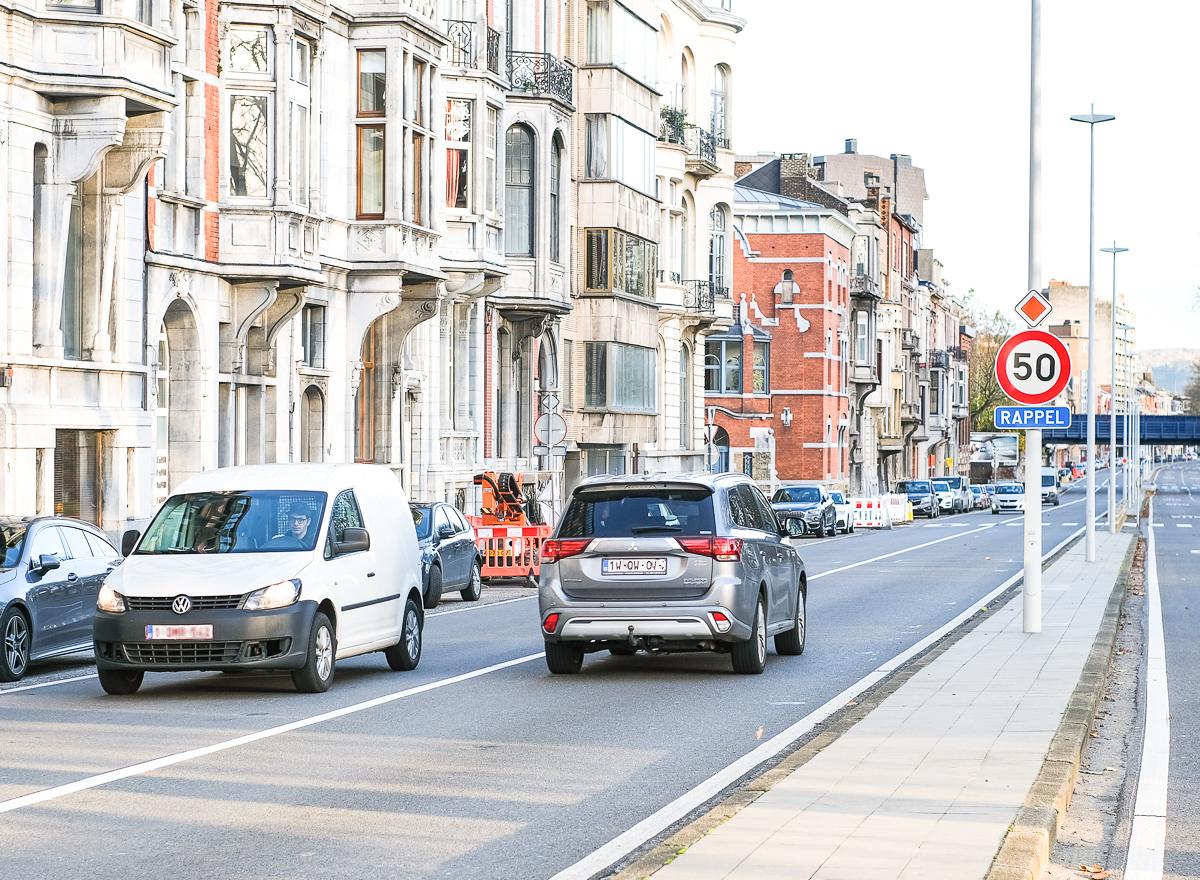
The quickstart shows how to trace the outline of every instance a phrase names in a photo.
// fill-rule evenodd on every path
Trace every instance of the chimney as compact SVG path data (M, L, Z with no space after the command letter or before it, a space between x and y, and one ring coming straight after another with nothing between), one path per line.
M845 147L844 152L847 154L856 154L857 150L857 140L853 138L849 138L845 140Z
M780 158L779 170L781 195L796 198L804 198L805 183L813 177L813 171L810 154L804 153L783 153Z

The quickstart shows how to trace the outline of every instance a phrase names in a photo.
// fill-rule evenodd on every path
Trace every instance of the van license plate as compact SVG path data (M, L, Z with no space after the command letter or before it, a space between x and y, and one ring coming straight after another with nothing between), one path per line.
M147 625L145 628L147 640L213 640L213 625Z
M667 570L667 558L603 558L602 563L602 573L616 575L665 574Z

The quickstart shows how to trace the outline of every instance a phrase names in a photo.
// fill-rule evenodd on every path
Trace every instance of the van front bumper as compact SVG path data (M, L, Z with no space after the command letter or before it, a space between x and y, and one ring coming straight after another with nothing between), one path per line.
M94 620L94 649L98 668L155 671L293 669L303 666L307 659L309 640L317 602L301 601L285 608L263 611L223 610L192 611L182 615L167 611L110 613L97 610ZM212 625L212 639L195 640L147 639L148 626Z

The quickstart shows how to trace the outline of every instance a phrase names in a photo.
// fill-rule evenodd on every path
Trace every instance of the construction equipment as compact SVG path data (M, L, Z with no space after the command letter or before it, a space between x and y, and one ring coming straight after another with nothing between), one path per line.
M518 474L485 472L474 476L474 484L483 487L480 516L467 518L475 530L476 541L482 560L481 576L485 580L527 580L534 586L540 569L541 544L549 535L551 527L541 521L541 511L536 499L527 497L522 477Z

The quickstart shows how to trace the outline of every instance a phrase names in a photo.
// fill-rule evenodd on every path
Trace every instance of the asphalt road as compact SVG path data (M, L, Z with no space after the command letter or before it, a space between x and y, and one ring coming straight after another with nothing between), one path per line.
M1200 628L1200 462L1165 465L1157 476L1154 510L1155 547L1166 653L1167 688L1170 711L1170 736L1167 796L1167 827L1164 872L1165 878L1200 878L1200 640L1196 639Z
M555 875L735 761L978 602L1021 568L1021 517L982 512L826 540L798 539L810 575L808 648L802 657L771 657L762 677L734 676L726 656L684 655L663 658L590 655L578 677L551 677L543 665L534 599L521 598L428 618L423 662L413 673L390 673L380 654L339 663L334 689L323 695L296 695L286 675L153 674L132 698L105 697L86 662L57 664L0 693L0 842L6 876L40 877L198 875L271 879L318 873L325 877L539 878ZM1082 491L1075 489L1044 513L1044 547L1048 550L1083 525Z

